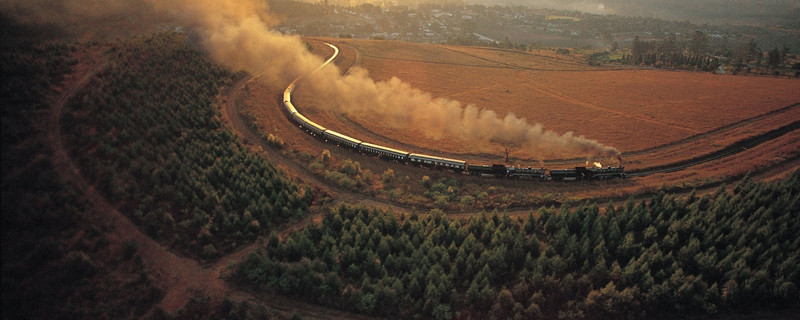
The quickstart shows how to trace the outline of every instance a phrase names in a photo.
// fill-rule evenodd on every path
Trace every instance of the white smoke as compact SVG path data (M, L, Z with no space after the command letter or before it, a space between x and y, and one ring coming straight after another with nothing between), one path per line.
M179 24L188 27L199 36L201 43L216 61L234 70L244 70L254 74L261 74L274 87L284 86L299 75L309 74L322 63L322 59L310 53L300 37L284 35L269 28L276 23L264 1L252 0L143 0L133 1L65 0L55 1L33 0L6 0L2 11L25 21L67 22L64 27L84 21L96 21L106 16L118 16L126 11L141 15L141 21L148 21L154 16L170 18ZM336 102L325 106L345 113L370 114L375 119L380 119L383 125L419 131L433 139L452 137L473 143L513 145L534 158L543 150L561 150L565 153L591 157L619 156L619 152L613 148L583 137L576 137L571 133L560 135L508 113L503 119L491 110L480 110L473 106L464 106L457 101L433 97L428 93L414 88L396 78L379 82L373 81L364 69L357 69L344 76L334 67L324 69L315 74L310 84L316 95L327 97L326 101Z

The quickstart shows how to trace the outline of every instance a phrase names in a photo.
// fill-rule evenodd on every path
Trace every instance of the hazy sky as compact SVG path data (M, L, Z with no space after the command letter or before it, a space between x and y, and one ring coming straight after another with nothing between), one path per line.
M565 10L571 10L599 14L614 14L630 16L643 16L656 17L671 20L690 20L694 22L707 22L728 23L766 21L771 24L778 17L785 19L793 14L800 20L800 0L328 0L329 3L340 5L355 5L367 2L376 5L386 4L405 5L413 8L422 3L458 3L490 5L521 5L533 8L547 8ZM310 2L316 2L320 0L304 0Z

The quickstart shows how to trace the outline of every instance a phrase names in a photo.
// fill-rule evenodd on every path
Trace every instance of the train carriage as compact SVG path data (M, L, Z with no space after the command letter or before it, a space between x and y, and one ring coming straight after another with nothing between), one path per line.
M335 143L340 146L346 146L355 149L357 149L362 142L362 141L353 138L339 133L329 129L322 134L326 139Z
M422 166L429 167L435 167L435 162L437 159L437 157L430 156L421 154L410 154L408 158L408 160L410 163Z
M371 154L383 158L391 159L402 162L406 161L409 155L409 152L394 149L365 142L362 142L359 148L362 153Z
M303 128L312 133L313 135L317 136L321 135L327 129L311 121L304 116L298 112L295 112L292 116L295 121Z
M490 176L493 174L492 167L488 165L487 165L468 164L467 170L470 175L479 176Z
M438 164L439 166L451 169L455 171L462 171L466 170L466 161L462 160L444 158L440 158Z
M290 101L284 101L284 104L286 112L290 115L292 115L297 112L297 110Z
M466 168L466 161L462 160L451 159L421 154L410 154L408 157L408 161L413 164L427 167L440 168L444 168L451 169L455 171L464 171Z
M292 82L287 88L284 92L283 97L283 102L286 110L290 116L297 112L296 108L294 106L291 101L291 95L293 91L295 86L295 82Z
M508 172L506 166L501 164L486 165L468 164L467 170L470 175L479 176L484 176L488 177L492 176L497 177L505 177Z
M294 88L294 84L291 84L284 92L284 97L283 99L284 103L289 102L291 102L291 94Z

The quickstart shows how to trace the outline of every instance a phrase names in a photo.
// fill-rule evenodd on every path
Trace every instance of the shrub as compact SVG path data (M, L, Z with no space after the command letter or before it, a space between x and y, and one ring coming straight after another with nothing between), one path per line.
M361 173L361 167L359 162L355 162L349 159L345 159L342 163L340 171L346 174L351 177L355 177L357 175Z
M203 246L202 250L202 254L204 257L209 259L214 258L218 255L218 251L217 250L212 243L207 245Z
M426 175L424 175L421 180L421 183L424 187L429 189L432 185L432 181L430 177Z
M270 146L277 149L283 148L284 142L281 138L270 133L271 134L268 134L266 139L269 146Z
M330 165L331 155L330 151L328 149L324 149L326 150L323 150L320 156L320 160L322 164L326 167Z
M314 161L309 164L309 170L316 174L320 174L322 173L324 169L324 165L321 163L317 161Z
M394 172L392 169L388 169L383 172L382 177L383 182L387 184L392 182L394 180L395 176Z

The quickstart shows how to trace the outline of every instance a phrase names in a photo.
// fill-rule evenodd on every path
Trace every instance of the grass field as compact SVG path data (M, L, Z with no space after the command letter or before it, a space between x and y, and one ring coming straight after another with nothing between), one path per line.
M396 77L437 97L443 97L495 111L501 116L512 113L560 134L571 132L619 148L627 169L641 169L688 159L718 150L737 141L780 127L800 118L800 107L786 107L800 102L800 81L794 79L724 75L705 73L589 66L577 59L544 51L529 53L483 48L430 45L398 42L328 39L340 46L342 52L336 63L343 71L355 65L365 68L377 82ZM463 159L476 163L504 163L503 151L500 145L478 145L447 137L432 139L421 133L424 128L392 128L384 126L369 115L360 116L337 113L326 107L329 102L304 89L301 83L293 97L296 106L311 119L326 127L360 139L404 150ZM657 175L614 184L601 192L593 185L580 187L555 185L539 186L508 184L510 189L523 188L525 193L548 193L568 198L583 195L616 197L656 189L662 185L688 187L708 185L754 170L761 170L796 158L800 151L795 134L789 134L732 159L712 162L677 173ZM258 117L292 147L316 155L329 146L299 134L282 114L265 114ZM563 160L574 156L553 150L534 158L512 149L510 165L562 168L582 164L584 160ZM278 103L280 88L271 89L269 95L254 86L245 104ZM309 41L316 55L327 56L331 52L320 41ZM361 158L362 165L378 173L388 165L380 160L373 164ZM395 171L412 177L430 173L395 167ZM339 155L344 158L356 156L345 152Z
M396 60L376 55L381 52L372 48L381 45L371 42L353 42L354 46L365 52L363 65L377 81L395 76L438 97L445 97L496 111L500 114L513 113L560 133L572 131L614 146L623 151L632 151L666 143L777 109L800 101L800 82L794 79L763 78L654 70L605 70L576 64L569 60L558 60L551 57L478 48L452 48L441 46L425 46L436 57L428 62ZM393 45L390 56L405 56L402 49L419 54L415 44ZM462 64L447 64L434 62L447 60L441 56L463 57L462 52L470 53ZM539 64L545 64L559 71L519 69L507 67L511 65L527 67ZM488 60L501 62L503 66L492 66L490 61L472 63L469 59L477 55ZM572 72L563 71L583 68Z

